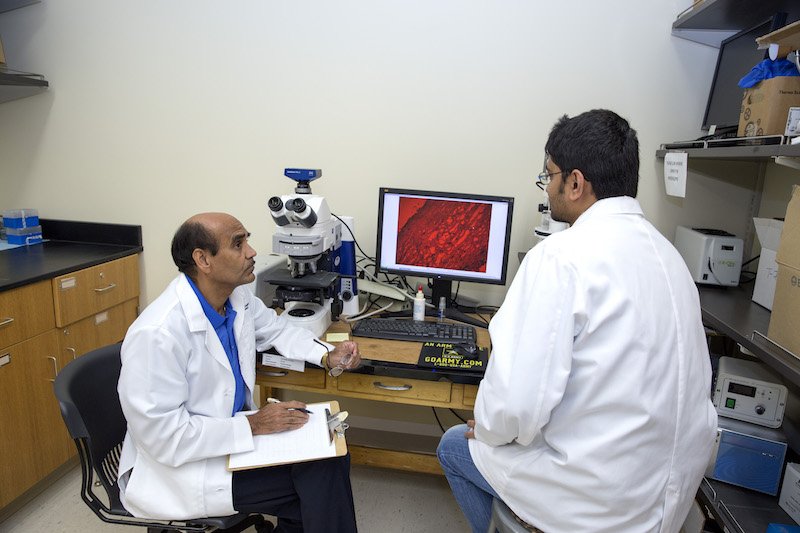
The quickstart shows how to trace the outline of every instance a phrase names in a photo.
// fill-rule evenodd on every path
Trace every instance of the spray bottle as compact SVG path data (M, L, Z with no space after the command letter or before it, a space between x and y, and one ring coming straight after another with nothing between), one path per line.
M416 295L414 299L413 308L413 319L417 321L423 321L425 318L425 299L424 295L422 291L422 284L418 284L418 289Z

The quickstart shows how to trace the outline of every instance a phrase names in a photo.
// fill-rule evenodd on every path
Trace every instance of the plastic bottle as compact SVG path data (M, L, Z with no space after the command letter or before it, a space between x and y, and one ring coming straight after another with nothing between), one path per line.
M419 321L423 321L425 317L425 299L424 295L422 291L422 285L419 283L418 288L416 295L414 299L413 310L413 319Z
M439 300L438 310L437 319L438 317L438 322L443 322L446 314L446 299L443 295Z

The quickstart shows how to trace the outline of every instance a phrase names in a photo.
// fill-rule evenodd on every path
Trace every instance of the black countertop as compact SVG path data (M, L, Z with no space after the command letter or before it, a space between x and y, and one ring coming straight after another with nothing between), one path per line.
M41 219L42 229L46 242L0 251L0 292L25 285L142 252L141 226L90 223Z

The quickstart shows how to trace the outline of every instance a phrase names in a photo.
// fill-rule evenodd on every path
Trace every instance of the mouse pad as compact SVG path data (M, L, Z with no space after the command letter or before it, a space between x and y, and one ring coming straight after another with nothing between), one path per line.
M425 342L422 346L419 358L417 365L421 367L475 371L484 372L488 361L488 349L480 347L473 357L466 356L459 351L455 344L438 342Z

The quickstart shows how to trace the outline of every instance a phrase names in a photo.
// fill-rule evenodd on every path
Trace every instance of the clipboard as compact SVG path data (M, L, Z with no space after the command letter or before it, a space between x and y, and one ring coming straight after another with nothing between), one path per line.
M329 427L326 409L333 415L339 414L340 410L338 401L306 404L312 412L306 425L296 430L265 435L254 435L255 450L228 455L227 470L233 471L275 466L342 456L348 453L344 433L345 425L334 430Z

